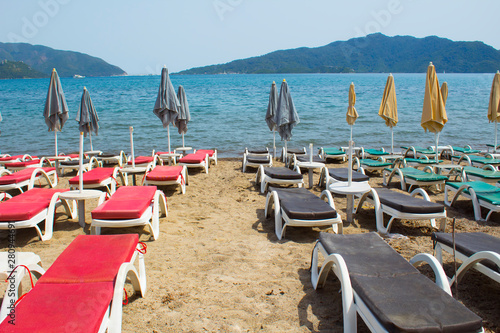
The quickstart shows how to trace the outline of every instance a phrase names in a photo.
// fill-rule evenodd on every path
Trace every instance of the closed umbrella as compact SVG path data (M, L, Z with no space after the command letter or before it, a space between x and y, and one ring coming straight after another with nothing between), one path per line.
M168 143L168 152L171 153L170 138L169 127L170 123L175 124L176 117L178 116L178 109L180 105L178 100L173 86L170 80L167 68L163 67L161 74L161 80L155 105L153 110L154 114L158 116L162 122L164 128L167 127Z
M425 90L423 108L421 120L421 125L425 131L429 131L435 134L436 158L436 164L438 161L438 148L439 134L446 123L448 119L446 113L445 106L434 66L431 61L427 71Z
M384 91L383 96L379 110L378 115L384 119L386 124L391 130L391 153L394 154L394 147L393 128L398 122L397 103L394 79L391 73L388 77Z
M183 148L185 147L184 140L184 135L187 131L187 124L191 119L190 115L189 106L186 95L185 91L182 85L180 85L177 94L177 98L180 104L178 111L178 115L175 121L175 125L178 129L178 133L182 135L182 144Z
M495 133L494 150L496 153L497 143L497 125L500 120L500 109L499 105L500 101L500 73L498 70L494 77L491 89L490 96L488 111L488 118L489 122L495 122Z
M291 140L292 134L292 130L300 121L291 96L286 80L284 79L281 85L277 104L276 113L276 127L280 136L282 141L285 141L285 158L287 155L287 142Z
M93 147L92 143L91 134L93 132L98 135L99 124L98 123L99 120L97 112L94 106L89 93L85 86L84 88L79 109L76 119L79 124L79 131L84 133L85 136L89 135L90 143L91 150L93 151Z
M62 87L58 74L54 68L51 74L50 82L45 105L43 114L49 131L54 131L55 135L55 156L58 156L57 136L57 132L62 130L64 124L67 120L69 118L67 105Z
M446 105L448 94L448 86L447 82L443 82L443 84L441 86L441 92L444 104Z
M348 158L349 158L348 162L349 166L348 173L348 186L351 186L352 180L352 153L353 145L352 138L353 126L355 122L358 117L357 111L355 107L356 97L354 83L352 82L349 87L348 104L348 108L346 116L346 122L350 125L351 129L349 144L349 154Z
M276 122L276 111L277 107L278 95L276 85L277 84L273 81L270 92L268 106L265 118L267 124L269 128L273 133L273 158L276 159L276 146L275 142Z

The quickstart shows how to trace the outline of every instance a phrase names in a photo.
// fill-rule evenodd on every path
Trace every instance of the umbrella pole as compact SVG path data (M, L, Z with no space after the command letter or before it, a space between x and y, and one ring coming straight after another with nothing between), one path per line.
M168 153L169 153L171 152L170 147L171 149L170 142L170 138L169 125L167 125L168 142Z
M185 146L184 137L184 133L182 133L182 145L183 149Z
M354 141L350 140L348 150L349 150L348 163L348 186L350 187L352 184L352 152L353 142Z
M130 137L131 152L132 164L132 168L136 169L135 168L135 161L134 152L133 135L133 127L131 126L129 127Z
M276 160L276 151L275 136L275 131L273 128L273 159Z
M284 157L284 161L286 165L287 163L287 142L285 139L285 144Z
M494 147L494 151L496 154L497 146L497 125L498 123L499 122L495 121L495 138Z
M91 138L91 133L89 132L90 147L90 150L93 151L92 139Z
M393 132L393 128L391 125L391 154L394 154L394 143Z
M435 147L436 151L435 158L435 162L438 163L438 157L439 153L438 149L439 133L436 133L435 136Z
M351 125L350 137L350 141L352 141L353 127L353 125Z
M81 194L83 190L83 132L80 132L79 151L79 190Z
M57 137L57 130L54 131L55 135L55 156L58 156L58 152Z

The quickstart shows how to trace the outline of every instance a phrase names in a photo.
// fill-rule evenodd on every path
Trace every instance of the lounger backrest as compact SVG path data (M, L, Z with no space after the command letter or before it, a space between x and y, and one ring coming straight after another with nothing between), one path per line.
M67 189L58 189L35 188L20 194L0 204L0 222L6 222L13 221L11 222L28 220L49 207L50 202L54 193L68 191Z
M445 292L410 264L381 238L378 234L374 233L350 235L336 235L325 233L320 233L320 241L329 254L336 253L342 256L347 266L352 286L355 292L384 327L390 332L481 332L483 320Z
M154 157L150 156L137 156L135 159L135 164L141 164L153 162ZM132 161L128 161L128 165L132 165Z
M136 219L141 217L142 215L151 204L157 190L156 186L121 186L111 197L109 200L104 202L91 212L92 218L94 219L113 220Z
M216 151L212 150L200 149L201 150L197 150L196 153L201 154L208 154L209 157L212 157L215 152Z

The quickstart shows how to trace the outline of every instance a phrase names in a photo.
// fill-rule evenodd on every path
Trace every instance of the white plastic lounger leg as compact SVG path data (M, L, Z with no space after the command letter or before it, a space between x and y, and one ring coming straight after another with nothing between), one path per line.
M427 263L432 269L434 273L435 277L435 282L440 288L451 296L452 296L450 285L448 281L448 278L445 273L443 269L441 264L438 259L431 255L426 253L421 253L416 255L409 261L412 265L416 267L421 263Z

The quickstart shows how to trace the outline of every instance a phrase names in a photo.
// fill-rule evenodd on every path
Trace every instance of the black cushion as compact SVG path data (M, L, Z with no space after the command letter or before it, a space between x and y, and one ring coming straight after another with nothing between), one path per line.
M294 154L298 155L301 154L305 154L307 153L303 150L305 149L295 148L287 148L287 153L290 154Z
M298 161L303 162L310 162L310 158L309 155L301 155L296 157ZM318 156L313 156L313 162L320 163L326 163L326 160L321 158Z
M115 154L111 153L104 153L99 155L96 157L101 158L108 158L119 157L120 155L119 153Z
M406 213L426 214L439 213L444 212L445 208L442 204L431 202L418 197L412 197L411 195L405 194L388 189L384 188L376 188L375 190L379 197L380 203L401 212Z
M339 181L348 181L348 168L330 168L329 171L329 176ZM369 177L359 172L353 170L352 173L352 181L358 182L367 181L369 180Z
M250 148L252 149L247 149L248 153L253 154L264 154L268 153L268 149L266 147L265 149L259 148Z
M299 173L297 172L284 167L267 167L269 168L264 168L264 173L268 176L272 178L279 179L288 179L290 180L301 179L304 177Z
M340 254L346 263L348 269L352 287L374 315L389 332L479 332L482 327L482 319L476 315L441 289L433 282L418 271L393 249L376 233L371 233L348 235L337 235L326 233L320 233L319 240L329 254L336 253Z
M292 219L309 220L320 220L337 218L337 212L327 203L306 189L304 188L278 188L270 187L268 191L277 191L281 207L288 217Z
M455 233L455 247L457 251L469 257L478 252L487 251L492 251L500 254L500 239L494 236L480 232L472 232L468 233ZM433 232L431 236L432 240L446 245L453 248L453 239L451 233ZM500 268L492 262L486 260L481 263L498 272L500 272Z
M247 162L254 163L260 163L262 164L271 162L269 156L250 156L252 157L247 157Z
M67 161L62 161L61 160L60 165L72 166L76 166L79 165L79 160L71 160ZM90 159L83 159L83 164L89 163L90 161Z

